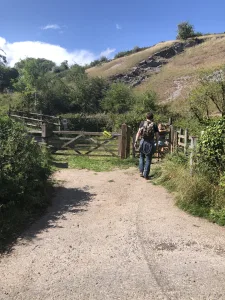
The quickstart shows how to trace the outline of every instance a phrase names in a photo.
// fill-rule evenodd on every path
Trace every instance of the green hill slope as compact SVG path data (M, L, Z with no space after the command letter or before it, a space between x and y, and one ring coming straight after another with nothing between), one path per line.
M173 56L166 61L157 72L147 73L147 75L141 83L135 87L136 91L141 92L149 90L154 90L158 94L160 102L184 102L188 92L192 89L196 82L196 78L201 71L208 70L214 70L223 67L225 64L225 34L220 34L218 35L210 35L197 38L202 41L202 43L194 46L185 48L183 52ZM156 45L143 51L122 58L116 59L102 65L87 70L89 76L99 76L112 79L112 75L115 79L118 74L128 74L143 61L163 50L174 46L181 41L168 41Z

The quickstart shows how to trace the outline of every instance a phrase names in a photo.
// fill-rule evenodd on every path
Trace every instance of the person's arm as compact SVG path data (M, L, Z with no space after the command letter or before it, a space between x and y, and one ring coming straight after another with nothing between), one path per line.
M137 144L137 142L141 134L142 128L139 128L139 129L136 135L134 146L138 145Z

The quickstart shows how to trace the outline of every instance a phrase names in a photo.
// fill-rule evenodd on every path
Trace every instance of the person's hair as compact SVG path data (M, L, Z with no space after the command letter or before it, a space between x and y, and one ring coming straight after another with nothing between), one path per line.
M154 113L150 112L146 114L146 118L149 120L153 120L154 115L152 114Z

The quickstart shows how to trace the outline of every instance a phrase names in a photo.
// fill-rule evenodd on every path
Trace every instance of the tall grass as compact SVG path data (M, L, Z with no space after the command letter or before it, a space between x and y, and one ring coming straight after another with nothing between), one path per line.
M225 225L225 189L220 187L214 182L213 183L211 176L206 173L199 171L195 173L191 176L187 157L182 154L177 154L175 155L169 155L165 160L160 170L158 179L156 181L157 184L161 184L167 188L171 192L175 193L176 203L179 207L193 215L206 218L221 225Z

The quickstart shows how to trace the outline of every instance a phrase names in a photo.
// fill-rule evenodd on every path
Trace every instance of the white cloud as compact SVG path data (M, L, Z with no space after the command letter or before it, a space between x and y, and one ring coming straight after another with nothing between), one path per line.
M10 43L6 41L7 40L0 36L0 47L6 54L7 60L10 66L12 66L21 59L24 59L28 57L37 58L43 58L54 61L58 65L65 60L71 65L76 63L82 65L88 64L92 61L102 56L108 56L113 53L116 49L111 49L109 48L97 55L90 51L81 49L70 51L58 45L49 44L38 41L26 41Z
M117 30L121 30L123 28L118 24L116 24L116 28Z
M111 54L115 52L117 50L115 48L111 49L112 48L107 48L106 50L101 52L100 55L100 57L104 56L108 58L112 55Z
M49 24L43 27L40 28L43 30L53 29L54 30L61 29L61 27L59 25L55 24Z

